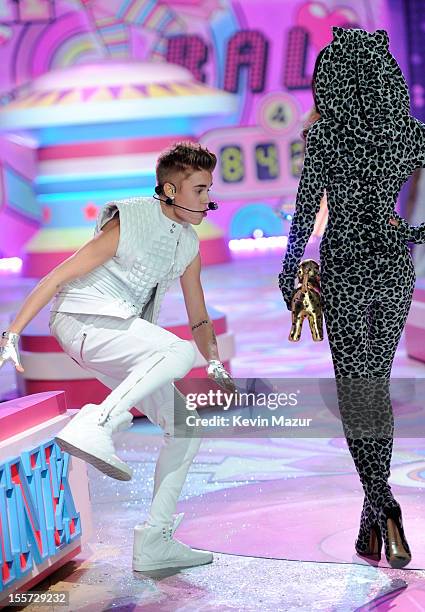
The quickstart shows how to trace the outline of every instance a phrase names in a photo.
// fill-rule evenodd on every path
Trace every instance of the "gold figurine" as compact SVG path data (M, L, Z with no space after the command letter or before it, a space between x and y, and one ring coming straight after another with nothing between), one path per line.
M288 339L293 342L299 341L304 319L307 317L314 342L323 340L323 315L321 298L320 293L320 268L318 263L312 259L301 260L298 270L297 277L299 283L295 289L291 301L292 321L292 325Z

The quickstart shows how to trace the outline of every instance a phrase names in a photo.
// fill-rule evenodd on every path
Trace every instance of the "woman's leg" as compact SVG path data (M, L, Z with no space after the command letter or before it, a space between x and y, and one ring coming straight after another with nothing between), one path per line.
M351 266L343 264L335 267L335 263L328 264L325 260L322 264L322 293L324 301L324 314L335 374L340 415L348 447L365 493L359 531L355 544L356 549L359 554L379 557L378 537L374 541L372 528L377 522L375 507L372 503L374 486L372 477L380 477L380 456L376 438L373 431L368 431L368 423L373 420L370 414L368 367L369 335L369 323L373 280L367 269L360 271L360 266Z
M368 312L371 301L370 279L366 271L359 279L355 279L355 272L359 273L359 267L352 270L347 264L342 275L339 269L324 263L322 271L322 292L324 303L324 314L328 338L334 367L339 407L343 428L347 443L363 486L366 492L368 475L375 472L379 463L378 456L373 441L371 406L369 400L368 364Z
M322 284L325 303L325 317L337 381L340 410L348 445L365 492L365 499L358 542L360 549L368 547L370 527L376 520L376 510L393 498L388 483L390 467L393 433L393 416L389 390L389 378L395 353L409 310L415 280L413 267L409 254L406 259L398 262L379 257L362 269L363 283L357 283L359 266L352 270L346 269L346 275L327 274L326 266ZM351 377L360 379L351 381Z
M374 491L369 498L369 506L374 510L376 522L385 545L385 556L393 568L403 568L411 559L411 553L404 533L400 504L395 500L388 482L390 475L391 459L393 443L394 421L389 387L392 365L397 347L406 322L411 303L416 277L412 259L407 248L397 259L389 259L382 257L380 261L381 271L378 282L375 287L374 309L371 313L369 328L370 347L369 354L369 365L376 389L375 398L386 423L385 432L375 440L380 460L380 471L385 484Z
M334 368L337 388L338 402L345 437L361 481L366 493L368 477L377 470L379 463L378 457L368 425L371 420L368 387L368 312L371 302L371 279L367 269L362 271L358 265L337 265L333 262L323 261L322 266L322 293L324 304L324 315Z
M382 295L379 302L375 302L370 308L368 320L369 350L368 359L371 381L371 400L379 412L381 430L371 442L378 456L379 468L379 478L370 481L370 491L365 496L363 506L359 533L356 544L357 551L366 553L370 552L370 536L372 525L377 524L378 516L378 509L384 505L388 507L396 505L389 483L394 431L394 420L389 386L391 370L395 354L408 313L410 302L408 298L398 305L393 303ZM350 442L355 454L355 447L360 444L354 440Z
M406 252L398 261L381 259L383 262L381 276L375 287L375 300L369 313L368 324L369 347L368 354L368 365L371 379L375 381L375 392L377 396L377 404L381 404L382 414L386 417L388 435L383 435L374 440L379 454L380 468L383 480L387 483L384 489L384 501L387 506L393 504L394 500L388 481L390 476L391 461L393 444L394 423L389 384L394 357L406 322L411 303L415 281L415 273L410 254ZM371 502L365 496L364 507L364 513L372 514Z

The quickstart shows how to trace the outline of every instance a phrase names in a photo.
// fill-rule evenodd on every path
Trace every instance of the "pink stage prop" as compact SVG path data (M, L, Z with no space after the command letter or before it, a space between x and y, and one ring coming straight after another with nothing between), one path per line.
M85 463L61 451L54 441L54 435L69 421L64 392L47 392L32 395L0 404L0 606L6 603L8 595L18 590L27 591L78 554L91 535L91 508L86 467Z

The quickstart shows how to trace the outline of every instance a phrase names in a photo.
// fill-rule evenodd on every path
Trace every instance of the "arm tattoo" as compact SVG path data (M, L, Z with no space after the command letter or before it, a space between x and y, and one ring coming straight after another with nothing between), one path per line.
M203 325L203 324L207 324L210 322L207 320L202 320L202 321L192 326L191 329L194 330L199 327Z

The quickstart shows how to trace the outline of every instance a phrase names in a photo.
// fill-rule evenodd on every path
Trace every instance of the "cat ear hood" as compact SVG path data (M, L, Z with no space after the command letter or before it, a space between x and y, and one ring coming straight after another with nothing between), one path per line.
M333 27L333 41L325 48L316 71L315 82L315 98L318 111L323 118L332 118L339 122L355 128L361 120L366 129L366 139L380 146L390 145L402 128L400 121L403 115L410 115L410 100L408 86L399 65L389 50L389 38L387 32L381 29L371 34L362 29Z

